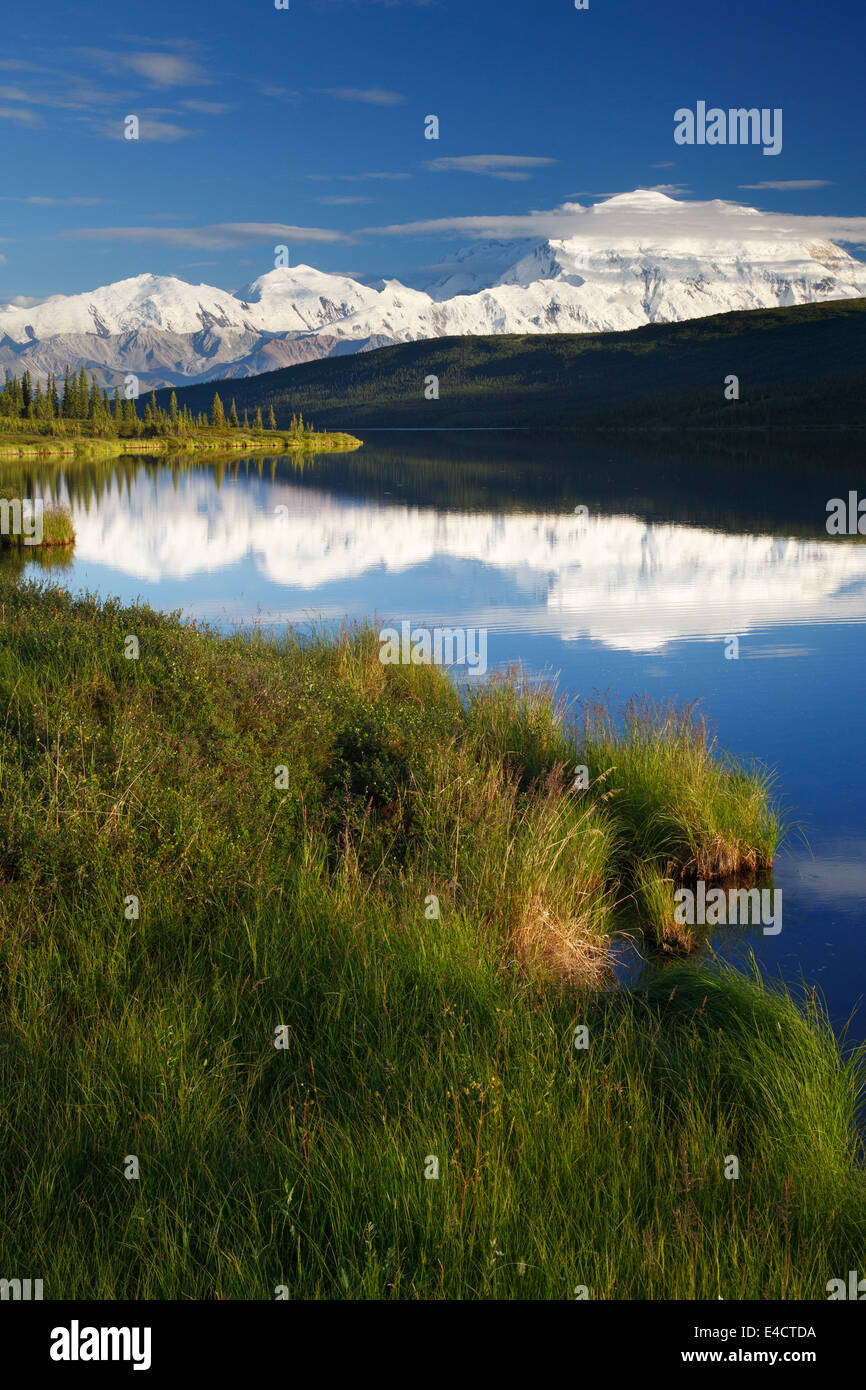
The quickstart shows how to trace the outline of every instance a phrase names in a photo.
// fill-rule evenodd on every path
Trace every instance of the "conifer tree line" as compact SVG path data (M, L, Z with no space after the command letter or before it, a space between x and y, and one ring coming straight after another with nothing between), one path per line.
M168 411L158 404L155 390L138 401L121 395L119 386L110 394L108 389L100 387L95 377L88 380L83 366L77 373L67 364L61 387L57 376L50 373L44 385L38 379L34 386L29 369L19 378L6 370L0 397L0 429L30 427L42 433L70 433L66 422L86 423L88 433L110 436L116 434L146 436L157 435L180 435L211 427L253 430L277 430L273 406L268 407L266 423L259 408L252 423L246 410L241 421L233 397L227 414L219 393L215 392L209 414L192 412L187 405L179 407L175 391L171 392ZM290 427L292 433L310 432L300 416L292 415Z

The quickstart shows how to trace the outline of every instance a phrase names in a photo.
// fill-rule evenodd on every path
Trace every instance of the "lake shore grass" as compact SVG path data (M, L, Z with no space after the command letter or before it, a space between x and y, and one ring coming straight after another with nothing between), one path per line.
M34 537L25 536L22 531L0 531L0 548L16 549L26 557L31 551L73 547L76 535L71 513L67 507L60 505L50 505L43 508L41 519L41 538L37 543Z
M0 459L58 457L76 455L170 454L198 452L300 453L341 452L360 448L363 442L349 433L308 431L302 434L278 430L248 431L226 427L181 434L142 436L113 436L104 438L94 435L77 434L47 435L0 431Z
M843 1057L818 1001L770 990L755 977L673 961L640 990L614 986L609 945L625 903L654 898L656 880L770 865L782 831L766 777L721 758L691 710L592 707L574 728L554 698L511 674L463 696L439 668L381 665L376 632L222 636L170 616L16 581L0 572L0 986L3 1002L0 1126L3 1267L38 1272L48 1298L265 1298L483 1298L694 1298L824 1298L827 1281L866 1264L866 1176L854 1118L865 1071L862 1052Z

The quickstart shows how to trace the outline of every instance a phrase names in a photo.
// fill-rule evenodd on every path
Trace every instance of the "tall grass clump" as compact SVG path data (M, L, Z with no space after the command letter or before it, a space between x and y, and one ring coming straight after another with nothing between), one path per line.
M659 869L655 862L638 863L634 876L634 896L641 925L653 943L665 949L683 953L692 952L698 945L693 929L686 924L678 922L675 911L675 886L673 878Z
M605 779L605 788L615 796L615 815L627 834L626 852L631 863L652 862L663 866L679 880L698 879L709 881L770 870L784 828L772 798L772 778L756 768L745 769L719 753L703 719L693 707L681 708L634 699L617 711L599 702L585 707L580 753L594 781Z
M70 511L66 507L59 505L44 508L42 521L43 531L42 545L49 547L73 545L75 540L75 529Z
M73 546L75 539L74 523L69 509L61 504L44 506L42 513L42 533L41 540L37 542L28 540L23 533L10 531L0 533L0 547L20 549L26 556L29 551L37 552L43 549L47 549Z
M645 752L623 759L618 741L583 743L549 695L507 680L463 699L440 670L382 666L372 631L221 637L178 618L30 584L0 568L0 1264L43 1277L46 1298L270 1298L284 1284L293 1298L571 1298L582 1285L592 1298L825 1298L826 1281L866 1262L866 1185L854 1117L864 1078L861 1052L843 1059L818 1002L767 989L758 979L675 961L643 990L613 987L606 942L643 869L669 857L689 793L671 777L671 808L639 797ZM594 759L590 787L575 790L574 762ZM702 757L657 754L694 776ZM139 1157L140 1180L124 1177L127 1155ZM138 637L138 660L124 656L128 635ZM724 1176L729 1156L738 1157L740 1177ZM759 852L750 820L739 836Z

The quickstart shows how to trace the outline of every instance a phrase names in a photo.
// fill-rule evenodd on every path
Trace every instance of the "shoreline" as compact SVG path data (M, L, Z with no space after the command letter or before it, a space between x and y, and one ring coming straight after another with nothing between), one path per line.
M333 636L223 634L140 603L124 606L0 574L4 787L0 833L0 940L6 962L5 1173L23 1220L8 1223L7 1260L82 1298L257 1298L291 1269L295 1297L340 1297L343 1270L364 1298L561 1297L563 1270L588 1298L681 1299L823 1297L828 1277L849 1268L866 1238L866 1194L855 1120L865 1054L846 1059L815 996L794 996L740 972L674 958L693 944L688 923L673 937L669 910L677 883L770 868L781 834L770 780L718 757L700 722L669 707L586 710L583 723L570 723L552 693L494 680L465 702L441 667L382 664L376 630L362 625ZM633 989L611 984L609 945L626 901L668 962ZM146 1259L128 1245L131 1200L170 1217L142 1230ZM196 1229L219 1229L221 1247L179 1241L173 1213L195 1212ZM140 1155L147 1195L120 1187L125 1154ZM81 1208L81 1151L88 1152L87 1221L58 1219ZM69 1050L65 1068L56 1066L59 1025Z
M362 447L363 441L345 432L327 432L293 440L287 433L275 432L273 437L265 440L247 435L240 439L228 436L213 440L200 437L174 437L156 436L150 439L132 438L101 439L85 437L41 442L29 439L18 444L0 436L0 458L70 457L79 454L173 454L203 452L293 453L346 452Z

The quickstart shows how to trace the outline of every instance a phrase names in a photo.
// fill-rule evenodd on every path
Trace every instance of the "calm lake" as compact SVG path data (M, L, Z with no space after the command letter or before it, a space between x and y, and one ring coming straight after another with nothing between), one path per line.
M70 464L59 472L28 468L35 490L69 503L78 538L69 564L49 574L57 583L200 617L222 628L376 617L382 624L486 628L489 670L520 661L530 676L555 678L563 694L588 698L600 693L700 703L723 747L777 770L782 805L798 827L777 861L774 886L783 890L783 930L767 937L757 928L719 928L708 938L717 955L741 964L752 949L766 974L818 987L840 1029L862 1001L866 950L866 806L863 716L866 691L866 541L827 536L826 502L866 482L862 463L847 460L841 447L823 461L752 452L732 460L683 451L652 452L516 433L370 432L358 453L317 458L297 468L286 458L215 463L133 458ZM632 979L646 967L634 946L622 946L622 975ZM858 1008L850 1036L866 1038L866 1007ZM737 660L726 657L732 635L740 640Z

